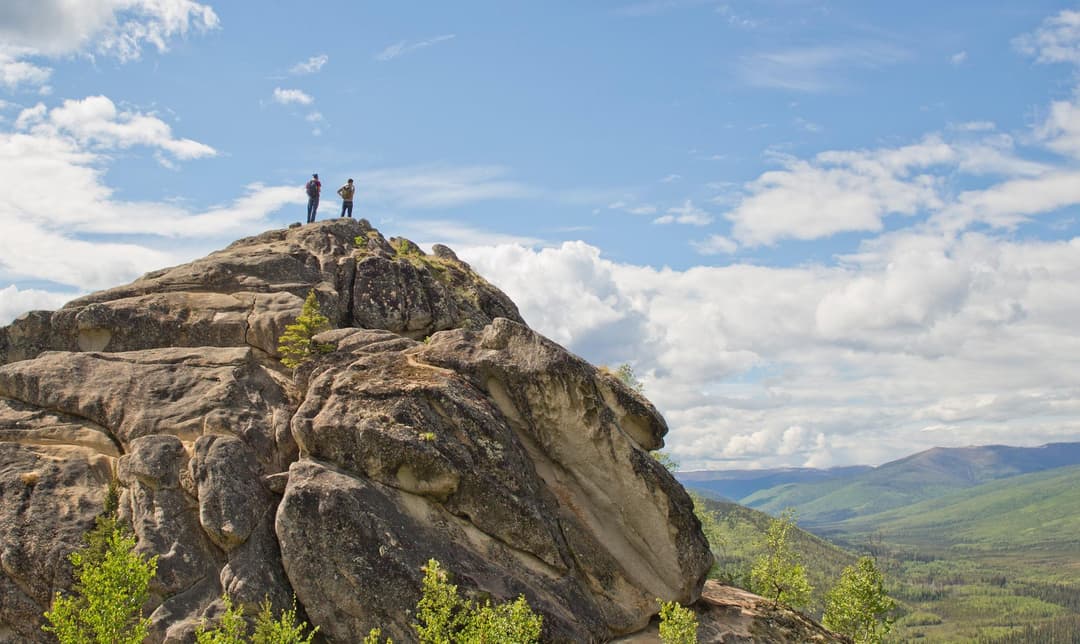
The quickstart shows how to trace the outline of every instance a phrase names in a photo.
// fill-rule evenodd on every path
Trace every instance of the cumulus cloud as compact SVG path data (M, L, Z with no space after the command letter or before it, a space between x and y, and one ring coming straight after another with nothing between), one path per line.
M0 4L0 68L0 86L13 91L25 88L36 88L40 94L47 95L51 90L47 84L53 70L30 59L43 57L50 58L74 54L103 55L125 62L139 59L147 45L161 52L167 51L170 40L196 32L204 32L218 28L220 24L217 15L209 6L188 0L81 0L74 2L63 0L7 0Z
M169 39L219 28L219 18L209 6L188 0L81 0L74 2L63 0L8 0L0 5L0 38L7 44L39 55L56 56L86 51L115 57L123 61L139 58L144 46L151 45L159 51L167 51Z
M6 324L26 311L37 310L54 310L79 294L78 292L69 293L60 293L34 289L19 290L14 284L0 290L0 325Z
M264 229L270 223L268 217L287 205L300 204L305 200L300 186L266 186L255 183L229 204L198 210L163 201L133 201L118 199L105 179L110 150L118 148L144 148L182 160L212 155L214 150L197 142L176 138L160 120L143 114L119 112L107 97L92 97L83 101L69 101L49 111L43 104L21 111L12 131L0 131L0 174L17 187L0 202L0 225L6 232L0 240L0 283L51 282L69 294L123 283L151 269L176 263L212 250L225 240ZM2 299L5 316L13 315L21 308L57 303L38 292L21 287L5 290ZM77 205L58 202L58 190L67 195L77 195ZM123 240L101 241L90 236L124 235Z
M290 73L298 75L302 75L311 74L319 72L322 68L329 60L327 55L324 54L311 57L306 61L297 64L290 68Z
M214 156L218 153L210 146L190 139L173 137L170 126L155 116L129 111L119 111L111 99L105 96L93 96L80 100L65 100L61 106L48 111L42 103L22 111L16 121L16 127L23 130L30 129L35 133L44 135L59 134L71 136L84 146L90 146L107 149L143 146L161 149L178 159L185 160Z
M407 54L448 41L456 37L456 34L444 34L426 40L418 41L412 41L402 40L387 47L374 56L376 60L382 62L386 62Z
M745 245L771 244L783 238L810 239L825 237L844 231L877 231L882 229L882 219L889 214L914 215L921 209L940 205L939 180L935 174L916 172L921 169L956 160L956 149L935 137L929 137L918 143L898 148L863 151L833 151L820 153L810 160L780 157L783 169L766 172L745 187L747 194L725 216L733 223L733 237Z
M1080 343L1075 341L1074 322L1080 314L1080 299L1061 297L1080 276L1080 240L1019 242L971 232L960 236L908 232L886 235L840 265L774 268L740 264L675 271L615 263L582 241L540 250L511 245L458 250L464 259L508 292L532 326L592 361L603 364L633 363L651 397L669 420L668 448L687 468L875 463L925 447L996 441L1036 443L1075 437L1080 431ZM534 275L550 276L539 284Z
M313 97L302 91L297 89L283 89L277 86L273 91L272 95L274 102L285 105L295 104L302 105L311 105L314 101Z
M19 60L15 54L0 49L0 86L12 91L18 90L24 86L32 86L37 87L45 85L53 73L51 68L39 66L24 60Z
M1072 10L1063 10L1056 15L1046 19L1035 32L1017 37L1012 43L1020 52L1034 57L1039 63L1065 63L1080 64L1080 11Z

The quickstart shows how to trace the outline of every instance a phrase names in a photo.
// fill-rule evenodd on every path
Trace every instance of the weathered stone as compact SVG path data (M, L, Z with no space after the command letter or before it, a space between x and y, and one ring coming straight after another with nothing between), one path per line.
M94 517L101 511L105 489L111 477L109 459L85 447L35 444L6 441L0 443L0 589L0 623L13 633L12 642L47 641L40 628L43 623L43 612L49 607L55 591L69 588L72 581L67 555L83 543L82 535L94 525Z
M336 220L253 236L189 264L150 273L131 284L80 298L56 312L31 313L0 331L0 639L39 640L41 615L56 590L71 586L69 555L93 523L114 470L122 486L120 517L133 526L140 552L159 556L150 604L151 642L190 642L199 621L220 615L223 591L253 613L264 597L285 608L295 591L305 611L331 642L351 642L377 624L398 641L414 641L409 615L418 597L422 564L437 557L467 593L509 600L522 593L545 618L545 637L561 641L596 641L643 628L656 611L655 597L694 602L712 560L685 492L646 452L662 446L667 427L647 399L526 327L512 302L443 246L428 255L406 239L386 239L364 221ZM279 335L295 319L309 290L336 328L316 337L334 349L288 371L273 358Z
M752 644L763 642L782 644L849 644L853 641L845 636L829 631L803 614L741 589L722 585L711 579L704 586L700 600L692 606L698 620L698 641L704 643L731 644ZM653 623L650 627L632 635L614 640L618 644L661 644L657 624Z
M188 264L149 273L134 282L73 300L56 312L34 311L0 330L0 364L33 358L45 351L121 352L166 347L234 347L248 345L274 356L277 352L277 339L298 314L309 291L316 291L323 313L338 327L357 326L386 329L420 338L439 330L471 325L480 328L498 316L521 320L514 304L450 252L428 257L408 240L399 240L396 249L363 219L340 218L308 226L273 231L237 241L225 249Z

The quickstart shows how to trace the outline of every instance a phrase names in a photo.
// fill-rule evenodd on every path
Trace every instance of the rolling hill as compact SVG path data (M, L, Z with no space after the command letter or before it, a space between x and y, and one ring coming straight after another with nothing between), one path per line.
M985 551L1004 548L1017 549L1073 547L1080 557L1080 466L1070 466L993 481L907 506L831 524L821 524L817 531L822 534L839 534L848 539L862 535L877 534L892 543L913 545L979 549Z
M811 528L877 513L948 495L958 490L977 486L986 482L1073 465L1080 464L1080 443L1055 443L1033 448L1002 446L998 445L960 448L935 448L867 470L854 472L849 475L809 483L789 483L755 492L738 500L744 504L774 515L788 507L797 507L800 525Z

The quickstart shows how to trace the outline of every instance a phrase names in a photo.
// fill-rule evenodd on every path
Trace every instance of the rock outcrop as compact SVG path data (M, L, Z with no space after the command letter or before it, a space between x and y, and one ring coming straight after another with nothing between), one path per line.
M71 571L66 559L100 511L110 478L122 484L121 515L133 525L140 550L160 556L149 609L153 641L189 642L199 621L219 614L222 592L251 607L267 597L281 607L297 596L301 609L331 642L353 642L375 625L400 642L412 641L409 611L418 600L422 563L438 558L465 591L509 599L522 593L545 618L545 638L556 641L603 641L644 628L656 611L655 598L696 601L712 559L686 493L647 452L661 446L667 426L648 400L530 329L509 299L441 245L430 256L403 238L386 240L364 221L338 220L253 236L189 264L151 273L130 284L80 298L55 312L31 312L0 332L0 641L42 641L41 616L56 591L71 587ZM276 360L277 339L312 289L335 328L316 338L334 349L291 372Z
M699 601L691 607L697 616L699 641L720 644L851 644L851 639L828 630L802 614L741 589L722 585L710 579L705 585ZM656 623L640 632L614 640L614 644L662 644Z

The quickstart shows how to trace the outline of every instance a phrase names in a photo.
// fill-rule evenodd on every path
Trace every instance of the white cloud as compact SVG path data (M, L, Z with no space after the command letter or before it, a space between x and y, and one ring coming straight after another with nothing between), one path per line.
M1017 37L1013 42L1014 46L1023 53L1035 57L1039 63L1065 63L1080 64L1080 11L1064 10L1056 15L1046 19L1035 32Z
M884 236L843 265L772 268L739 264L677 271L614 263L581 241L538 250L509 245L469 249L459 254L511 296L532 326L597 364L632 362L672 428L667 447L686 467L812 465L879 462L926 447L1000 441L1025 444L1080 438L1080 343L1075 336L1075 320L1080 318L1080 300L1064 296L1080 278L1080 239L1060 242L1019 242L973 233L957 236L907 232ZM928 426L948 426L949 432L924 432Z
M12 285L5 288L0 289L0 325L8 324L12 320L26 311L35 310L54 310L80 293L74 293L66 294L34 289L21 290Z
M713 221L712 216L699 207L694 205L691 200L687 200L680 206L669 208L666 214L653 220L654 224L670 224L674 223L701 226L707 225Z
M316 123L324 122L325 120L321 112L313 111L305 116L305 120L309 122Z
M159 51L167 51L169 39L218 28L221 22L211 7L189 0L61 0L6 0L0 7L0 37L7 45L29 51L34 55L57 56L83 52L100 54L115 57L122 61L138 59L144 46L151 45Z
M277 86L273 91L273 100L279 104L288 105L292 104L307 105L311 105L314 101L313 97L298 89L283 89Z
M651 215L657 213L657 206L650 204L638 204L632 205L623 200L619 200L609 204L607 209L615 210L619 210L636 215Z
M1001 182L984 189L962 192L954 202L933 217L932 222L946 230L962 230L977 222L1000 228L1013 228L1026 221L1032 216L1053 211L1080 203L1080 172L1075 171L1059 170L1034 178L1022 178Z
M949 60L952 65L957 66L961 65L967 61L968 57L967 51L961 51L952 55Z
M780 156L784 169L764 173L746 186L747 193L736 206L725 215L733 224L733 237L745 245L771 244L781 239L816 239L844 231L881 231L883 217L891 213L914 215L922 208L939 206L941 202L936 175L914 171L956 160L957 154L954 148L935 137L928 137L921 142L899 148L868 151L833 151L820 153L810 161Z
M845 45L812 47L764 52L742 57L736 63L737 74L746 83L753 86L804 92L824 92L842 84L845 71L855 69L874 69L896 63L909 57L907 52L892 46L880 43L856 43Z
M473 166L457 167L438 165L428 165L378 170L359 174L360 191L365 200L407 208L435 208L450 207L480 201L530 198L541 196L541 191L520 182L506 179L507 169L497 166Z
M534 246L540 244L541 240L532 237L508 234L482 229L457 221L441 219L421 219L409 218L397 223L398 227L420 246L430 246L437 243L445 244L461 252L467 252L470 248L507 245Z
M114 103L107 96L92 96L81 100L65 100L61 106L47 111L42 103L23 111L16 120L16 128L23 130L30 128L36 133L48 135L54 133L69 135L85 146L93 146L107 149L143 146L158 148L169 153L178 159L185 160L214 156L218 153L210 146L190 139L173 137L170 126L155 116L134 112L118 111Z
M306 61L297 64L290 68L290 73L298 75L311 74L319 72L322 68L329 60L327 55L324 54L311 57Z
M991 121L970 121L962 123L954 124L950 128L958 131L969 132L979 132L992 131L996 129L996 124Z
M51 76L52 69L17 59L16 56L0 49L0 86L12 91L17 90L24 86L38 87L46 84Z
M375 59L381 62L386 62L412 52L432 46L455 38L455 34L446 34L425 40L413 42L403 40L387 47L376 55Z
M1055 101L1051 103L1048 114L1045 119L1035 130L1036 137L1043 142L1051 149L1059 153L1071 156L1075 158L1080 158L1080 96L1076 96L1072 101Z
M697 252L703 255L732 254L738 249L738 244L729 238L718 234L714 234L702 241L690 242Z
M663 183L670 183L678 181L682 179L682 175L672 173L667 175L660 180Z

